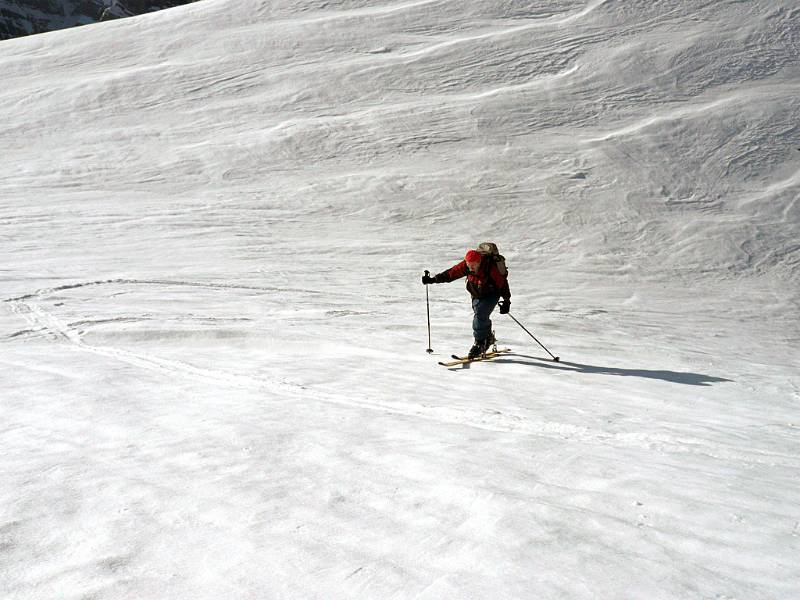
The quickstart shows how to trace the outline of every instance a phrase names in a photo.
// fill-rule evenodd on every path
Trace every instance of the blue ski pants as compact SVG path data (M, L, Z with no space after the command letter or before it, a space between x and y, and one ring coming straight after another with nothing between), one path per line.
M483 341L488 337L492 330L492 323L490 316L500 299L498 295L481 298L473 298L472 305L474 314L473 323L473 333L476 341Z

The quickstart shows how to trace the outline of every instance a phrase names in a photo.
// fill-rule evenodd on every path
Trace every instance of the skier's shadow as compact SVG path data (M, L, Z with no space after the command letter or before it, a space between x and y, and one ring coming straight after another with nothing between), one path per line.
M732 380L724 378L689 372L680 372L664 370L629 369L614 367L606 367L563 361L555 362L545 358L516 354L508 354L504 356L493 359L492 362L501 363L512 363L539 367L549 369L589 374L609 375L627 377L635 377L664 380L673 383L698 386L709 386L714 383L731 382Z

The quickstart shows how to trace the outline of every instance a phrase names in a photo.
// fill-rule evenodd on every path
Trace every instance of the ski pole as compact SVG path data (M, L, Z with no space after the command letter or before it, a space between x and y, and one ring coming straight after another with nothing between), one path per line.
M560 357L554 355L527 329L509 312L508 315L510 317L544 349L552 357L555 362L559 362Z
M426 283L425 287L426 291L426 300L427 316L428 338L428 347L426 351L428 353L433 353L433 349L431 347L431 337L430 318L429 297L428 290L428 286ZM429 276L429 271L425 269L425 277Z

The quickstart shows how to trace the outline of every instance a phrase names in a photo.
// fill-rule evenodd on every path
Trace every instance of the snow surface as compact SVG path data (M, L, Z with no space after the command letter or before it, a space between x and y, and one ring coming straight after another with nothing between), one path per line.
M209 0L166 12L0 43L0 235L3 261L0 267L0 595L4 598L339 598L498 599L624 598L787 599L800 597L800 252L799 233L800 11L795 0L324 1ZM428 355L423 269L440 272L486 239L497 242L509 262L514 315L562 360L555 364L513 321L495 314L497 336L513 355L448 371L436 362L471 345L470 308L462 283L429 287L434 355Z

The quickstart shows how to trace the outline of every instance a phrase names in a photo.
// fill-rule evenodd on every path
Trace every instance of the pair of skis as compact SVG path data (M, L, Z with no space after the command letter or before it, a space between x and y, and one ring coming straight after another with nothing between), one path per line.
M438 364L446 367L451 367L481 361L490 360L504 353L511 352L509 348L499 349L495 345L492 350L474 358L464 357L460 357L456 355L452 355L453 361L445 362L440 361ZM523 325L508 311L508 316L512 319L550 355L551 359L555 362L560 362L560 357L553 354ZM430 354L433 353L430 343L430 321L428 316L428 347L426 351ZM426 271L424 275L428 276L430 272ZM427 284L426 286L426 299L427 297Z
M474 358L464 357L460 357L455 354L451 356L454 360L446 362L441 361L437 364L447 367L450 367L488 360L495 358L505 353L511 352L511 349L507 348L491 350Z

